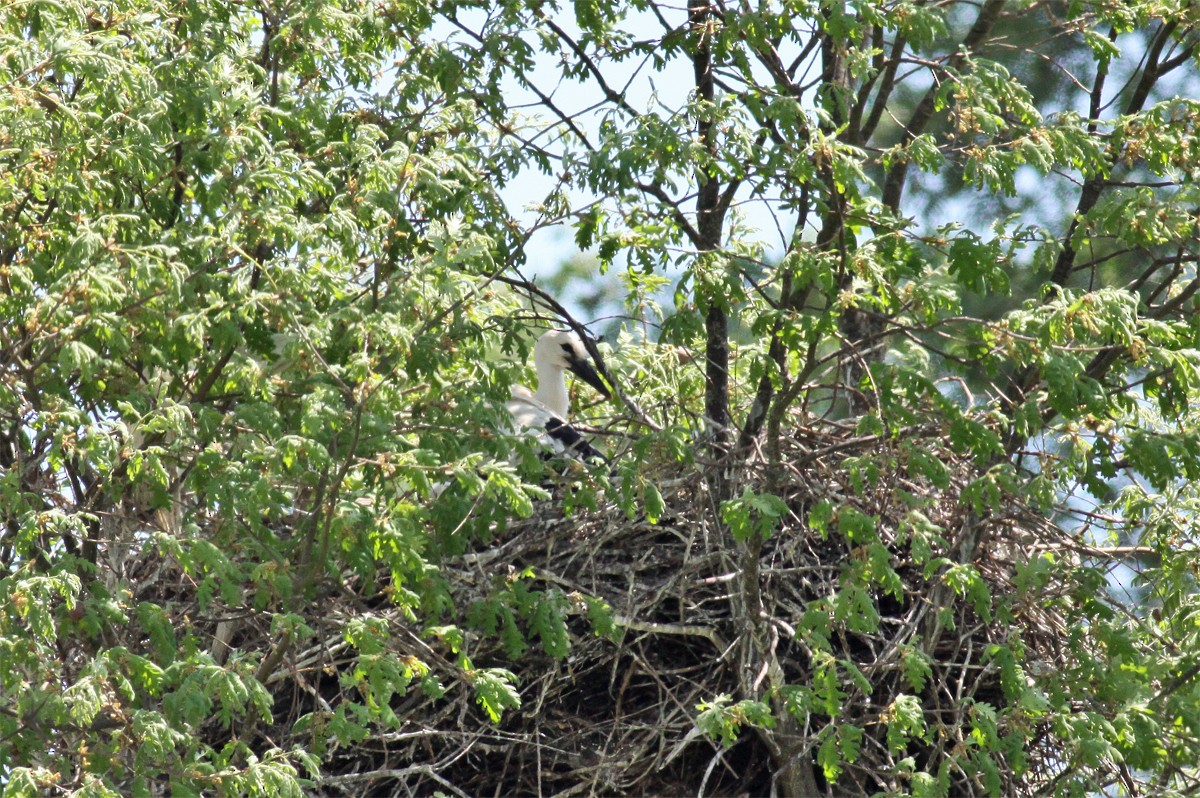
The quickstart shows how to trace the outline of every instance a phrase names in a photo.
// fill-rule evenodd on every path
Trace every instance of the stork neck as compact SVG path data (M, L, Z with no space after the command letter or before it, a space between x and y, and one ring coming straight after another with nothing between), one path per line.
M538 379L538 387L534 397L548 409L562 418L567 419L569 401L564 373L561 369L548 364L538 364L536 367Z

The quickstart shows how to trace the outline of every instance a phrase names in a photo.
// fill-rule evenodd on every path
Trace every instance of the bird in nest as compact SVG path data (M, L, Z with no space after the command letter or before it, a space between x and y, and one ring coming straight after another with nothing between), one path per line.
M505 404L517 429L533 436L552 452L591 462L603 462L605 458L569 420L570 400L565 375L568 370L593 387L605 398L611 398L611 392L599 375L586 348L578 334L570 330L552 329L541 336L534 346L533 361L537 377L536 391L520 385L512 388L512 398Z

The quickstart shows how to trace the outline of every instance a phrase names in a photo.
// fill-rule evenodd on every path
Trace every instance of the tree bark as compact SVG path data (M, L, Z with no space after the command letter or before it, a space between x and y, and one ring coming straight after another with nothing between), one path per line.
M707 305L705 318L706 334L706 414L713 427L713 445L718 458L725 453L728 442L729 413L728 398L728 364L729 360L728 313L724 298L712 291L705 299ZM717 152L716 134L712 120L708 115L714 96L714 77L712 69L712 26L716 21L708 0L688 0L689 24L694 40L692 56L696 96L702 105L697 121L697 135L708 155L715 159ZM721 201L719 180L710 173L706 164L699 164L696 169L697 187L697 244L702 258L718 251L721 243L724 213Z

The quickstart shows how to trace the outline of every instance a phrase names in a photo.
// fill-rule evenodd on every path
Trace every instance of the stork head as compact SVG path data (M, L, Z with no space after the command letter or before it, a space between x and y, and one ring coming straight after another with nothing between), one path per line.
M597 390L606 398L611 398L610 391L598 374L593 365L591 358L579 336L571 330L550 330L539 338L534 347L534 362L539 371L548 368L561 372L565 370L571 371Z

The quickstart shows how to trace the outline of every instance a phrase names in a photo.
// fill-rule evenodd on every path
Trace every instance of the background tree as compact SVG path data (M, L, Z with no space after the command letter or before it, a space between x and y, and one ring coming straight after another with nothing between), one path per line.
M1196 163L1196 9L1193 3L881 2L546 4L27 0L0 8L0 469L0 783L7 794L326 794L515 792L992 795L1181 794L1198 788L1200 701L1194 531L1200 470ZM564 323L562 305L520 271L530 235L561 223L624 283L633 326L605 353L619 402L582 411L613 454L613 470L545 467L530 443L505 434L504 403L536 327ZM533 169L553 177L531 220L510 202ZM654 300L672 283L674 307L660 320Z

